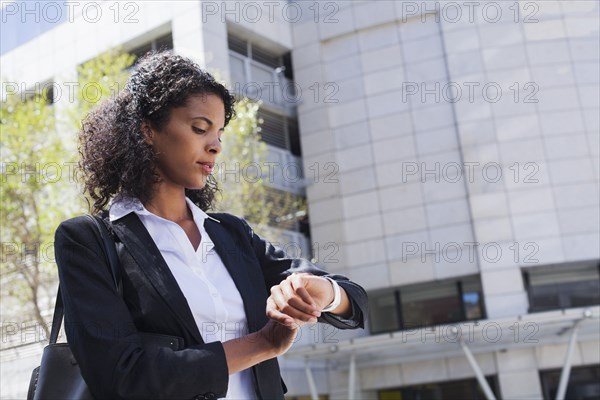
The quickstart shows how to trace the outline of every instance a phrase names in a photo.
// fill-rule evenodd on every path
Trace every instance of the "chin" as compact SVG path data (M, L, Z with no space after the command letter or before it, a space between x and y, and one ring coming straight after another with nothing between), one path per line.
M195 190L199 190L203 189L206 185L206 181L201 181L203 182L195 182L191 185L187 185L186 188L186 189Z

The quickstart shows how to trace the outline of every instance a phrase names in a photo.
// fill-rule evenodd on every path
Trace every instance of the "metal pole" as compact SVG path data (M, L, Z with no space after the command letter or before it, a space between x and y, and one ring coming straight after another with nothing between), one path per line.
M350 400L354 400L355 398L355 390L356 370L356 366L355 355L353 352L350 359L349 378L348 399Z
M460 344L471 367L475 373L477 379L479 384L484 392L487 400L496 400L495 396L488 384L478 364L467 345L465 344L463 340L460 340Z
M564 400L569 379L572 363L572 355L575 344L577 338L579 327L579 321L574 324L565 358L564 365L561 374L558 388L556 398L556 400Z
M318 393L309 364L307 360L305 360L305 372L306 374L312 400L318 400L319 398Z

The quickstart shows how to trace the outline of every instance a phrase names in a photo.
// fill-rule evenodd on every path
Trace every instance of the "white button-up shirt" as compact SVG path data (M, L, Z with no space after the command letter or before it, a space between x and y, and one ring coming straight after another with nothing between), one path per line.
M113 221L132 212L136 213L156 244L176 280L188 303L204 342L226 341L244 336L247 332L247 322L242 298L233 280L220 257L213 248L214 244L204 228L204 222L209 216L186 197L186 201L201 235L201 243L195 251L185 232L177 223L158 216L147 210L138 199L132 199L117 197L110 202L109 219ZM255 399L255 394L251 369L249 368L229 376L227 399Z

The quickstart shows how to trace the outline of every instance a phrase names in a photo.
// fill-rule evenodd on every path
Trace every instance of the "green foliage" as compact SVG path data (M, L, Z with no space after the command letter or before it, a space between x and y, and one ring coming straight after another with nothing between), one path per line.
M265 158L267 151L267 145L260 141L256 115L259 107L259 103L254 103L245 98L236 103L236 117L226 128L222 138L222 152L217 163L215 174L218 178L222 192L217 204L217 210L243 216L255 223L266 223L269 215L268 205L264 202L266 194L262 179L258 177L256 166ZM256 173L249 176L251 171Z
M19 94L9 96L0 104L2 170L0 181L1 188L0 221L2 249L1 273L2 277L2 295L10 297L27 308L10 309L18 316L23 312L32 315L43 324L42 312L48 308L48 304L41 304L41 300L55 291L56 271L54 263L53 244L54 232L59 222L73 215L79 208L77 202L72 200L76 195L74 180L75 156L65 151L63 143L55 128L54 107L48 104L44 92L29 99L22 99Z
M76 106L70 110L71 120L75 122L77 130L80 128L80 122L99 102L116 94L123 89L130 74L130 68L135 61L136 56L122 51L122 47L117 47L109 50L86 62L78 66L77 70L78 76L78 84L76 94Z
M257 119L257 112L260 106L261 102L253 102L245 98L237 102L236 107L237 118L231 121L223 135L222 152L220 156L215 174L218 178L223 193L217 204L217 211L226 212L242 216L255 227L256 232L267 236L273 240L277 240L277 232L271 228L293 229L295 222L290 216L299 211L306 211L306 200L291 193L270 188L265 184L269 177L270 167L265 164L268 148L266 144L260 140L260 125L263 121Z
M62 107L71 129L61 136L57 128L57 107L47 102L47 93L40 93L28 99L21 94L10 95L1 103L0 148L2 159L0 220L2 248L2 260L0 267L2 286L0 294L10 307L3 310L3 318L17 317L37 320L47 331L46 314L52 305L57 281L53 244L54 232L60 222L76 215L84 214L87 207L77 183L77 154L73 145L81 120L99 101L116 93L124 84L129 74L126 68L132 65L134 57L116 49L107 52L79 66L76 102Z

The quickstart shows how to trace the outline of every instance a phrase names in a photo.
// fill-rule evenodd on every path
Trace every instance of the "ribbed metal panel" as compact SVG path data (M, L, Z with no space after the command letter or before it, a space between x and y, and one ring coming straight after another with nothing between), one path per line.
M258 118L263 120L263 124L260 124L262 140L271 145L281 148L288 149L285 126L286 122L284 117L268 111L266 110L258 110Z
M247 47L247 41L236 37L231 35L228 35L228 48L233 51L237 53L241 54L245 56L248 56Z

